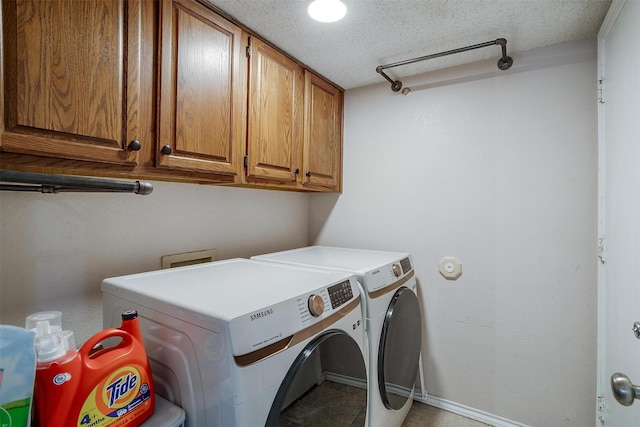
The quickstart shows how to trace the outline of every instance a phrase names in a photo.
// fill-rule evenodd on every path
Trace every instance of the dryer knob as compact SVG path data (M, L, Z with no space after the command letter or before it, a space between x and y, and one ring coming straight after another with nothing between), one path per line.
M312 294L308 299L308 306L309 312L313 315L311 316L317 317L321 315L324 311L324 301L321 296L316 294Z
M399 264L393 264L392 267L393 272L395 276L395 277L399 277L402 273L402 272L401 268Z

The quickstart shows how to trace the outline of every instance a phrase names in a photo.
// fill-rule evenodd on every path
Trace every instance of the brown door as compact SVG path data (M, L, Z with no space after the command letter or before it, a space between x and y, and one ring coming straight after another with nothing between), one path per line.
M304 141L303 182L305 186L318 187L335 191L339 191L342 151L342 91L310 72L305 71L305 132Z
M303 70L298 64L256 38L251 36L249 120L247 150L247 176L250 181L265 180L272 183L296 184L301 165L300 149L302 145L303 97Z
M3 21L4 123L1 139L2 150L7 151L65 158L124 164L136 164L139 145L131 142L138 139L140 114L139 107L139 68L141 4L139 0L98 0L86 1L64 0L20 0L2 2Z
M243 51L246 44L241 29L193 0L163 0L161 7L160 30L161 53L160 62L159 127L157 161L158 166L202 172L237 175L240 170L245 137L246 85L246 58Z

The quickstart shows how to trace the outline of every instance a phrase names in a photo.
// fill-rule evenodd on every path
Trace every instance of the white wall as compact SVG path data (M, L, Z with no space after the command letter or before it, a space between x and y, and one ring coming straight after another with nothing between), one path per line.
M23 325L25 315L40 310L61 309L66 327L74 330L79 343L102 328L100 282L105 277L157 269L164 254L215 247L221 259L292 248L312 243L412 252L418 274L425 319L424 356L429 394L534 426L583 426L595 424L596 173L595 41L554 46L517 55L512 71L495 71L495 60L402 80L414 90L408 97L392 93L386 83L345 93L344 193L316 195L157 182L152 196L113 194L72 194L0 193L0 323ZM450 254L462 260L464 275L456 282L445 281L437 272L437 260Z
M596 344L597 149L595 40L549 47L514 55L515 66L508 72L497 71L494 60L406 79L402 83L413 88L409 96L394 94L386 83L345 92L344 166L344 194L310 196L310 239L311 243L412 252L419 282L426 328L423 349L429 394L532 426L586 426L595 424ZM456 281L447 281L438 274L437 263L443 256L456 256L463 264L463 276Z
M0 323L24 326L25 315L42 310L58 310L63 312L63 326L74 331L77 345L102 329L102 305L100 282L107 277L159 269L161 255L211 248L218 249L218 258L248 257L256 254L306 245L308 240L308 195L299 193L155 182L152 195L70 193L52 194L0 192Z

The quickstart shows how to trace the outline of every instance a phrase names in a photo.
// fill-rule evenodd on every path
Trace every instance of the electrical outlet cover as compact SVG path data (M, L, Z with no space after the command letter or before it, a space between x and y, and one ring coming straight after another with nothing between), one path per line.
M439 272L445 279L450 280L457 280L461 276L462 272L462 267L461 262L454 257L447 256L441 259L439 263Z

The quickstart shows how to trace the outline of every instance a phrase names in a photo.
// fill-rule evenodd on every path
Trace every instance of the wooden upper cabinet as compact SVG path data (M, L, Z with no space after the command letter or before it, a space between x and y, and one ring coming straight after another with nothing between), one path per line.
M130 142L139 139L140 116L139 105L141 2L137 0L96 0L88 1L66 0L22 0L2 2L3 108L3 125L0 143L4 151L121 164L136 164L138 155L136 144L129 149ZM143 145L151 141L140 141Z
M162 0L160 14L160 66L158 144L156 156L158 166L194 171L229 175L235 178L242 170L242 160L246 130L246 112L247 60L244 51L248 38L239 28L193 0Z
M303 157L303 172L302 181L304 186L314 187L331 191L339 191L341 186L342 144L342 109L343 105L342 91L309 71L305 71L305 108L304 115L305 119Z
M250 40L250 60L248 129L247 144L247 180L253 182L267 182L278 185L295 186L302 167L301 161L302 131L303 119L304 71L300 65L258 39L252 36Z
M40 168L52 173L84 173L103 176L158 177L163 179L232 184L302 191L340 191L342 151L342 91L282 52L245 31L240 24L227 20L199 0L1 0L0 137L3 167Z

